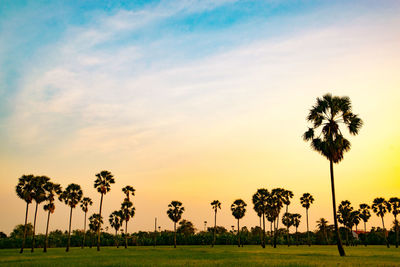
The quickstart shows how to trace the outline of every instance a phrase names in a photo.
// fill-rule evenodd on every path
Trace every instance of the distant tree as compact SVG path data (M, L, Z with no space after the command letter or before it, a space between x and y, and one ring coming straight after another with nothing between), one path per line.
M334 179L333 166L334 163L339 163L343 158L343 154L350 150L351 145L349 141L342 135L343 131L342 132L339 125L343 125L347 127L351 135L357 135L363 124L362 120L357 115L352 112L352 105L349 97L343 97L333 96L330 94L326 94L321 98L317 98L317 102L310 110L307 119L312 125L303 135L303 140L311 142L311 148L318 152L329 160L330 164L330 169L332 196L332 201L334 222L337 239L337 244L340 256L345 256L345 254L340 237L337 219ZM322 127L320 134L315 132Z
M236 199L231 206L232 215L237 219L238 233L237 232L238 240L238 246L239 248L241 244L240 239L240 231L239 220L244 217L246 210L246 208L244 208L248 205L241 199Z
M187 220L184 219L179 222L179 226L176 231L179 233L184 234L186 236L192 235L194 234L196 229L194 227L193 223Z
M35 234L36 222L38 205L44 201L46 200L46 193L44 187L44 185L51 179L45 176L35 176L33 179L34 189L33 200L35 200L36 204L35 211L33 228L32 239L32 245L31 252L35 251L34 250L35 244Z
M328 244L327 230L328 226L328 222L325 218L321 218L317 221L316 221L318 229L319 229L319 231L323 233L326 243Z
M308 215L308 211L310 207L314 200L313 196L309 193L304 193L300 199L300 202L303 208L304 207L306 210L306 216L307 228L307 232L308 246L311 246L311 243L309 233Z
M82 198L83 193L81 189L80 185L72 183L67 186L67 187L61 194L59 198L61 200L59 201L64 201L64 203L70 207L70 218L69 223L68 240L66 250L67 253L69 251L70 243L71 226L72 220L72 210L78 205Z
M126 198L129 202L130 200L130 195L135 196L135 189L131 186L128 185L126 186L123 188L122 187L122 191L126 196Z
M23 236L28 236L32 234L33 230L33 225L30 223L25 224L27 225L21 224L19 224L15 226L13 230L10 234L10 238L18 239L22 239L25 237Z
M16 187L16 192L18 197L26 202L25 222L24 225L23 237L22 245L19 253L23 253L24 248L26 240L27 230L27 222L29 206L32 202L35 191L34 182L34 176L32 175L24 175L19 178L18 183Z
M371 216L370 211L370 206L367 204L360 204L359 207L360 207L359 211L360 213L359 217L363 220L364 224L364 229L365 235L367 234L366 225L366 224ZM365 246L367 246L367 238L365 238L364 243Z
M289 206L291 202L290 199L293 198L294 195L292 191L288 190L284 190L282 193L283 198L283 202L286 206L286 213L288 213L288 206Z
M103 222L103 219L99 214L95 213L89 217L89 228L92 233L91 235L95 234L96 233L100 230L101 227L100 227ZM90 248L92 247L92 238L89 239L91 239Z
M290 237L289 235L290 227L294 225L294 223L293 214L287 212L283 215L282 219L282 223L287 227L287 242L288 248L290 245Z
M254 205L254 209L260 217L260 220L262 216L262 233L261 244L264 249L265 247L265 215L267 212L267 208L269 193L267 189L263 189L258 189L256 193L252 196L252 201ZM261 229L261 224L260 227Z
M123 217L122 212L123 211L119 210L111 213L109 217L109 222L112 228L115 229L115 244L117 247L117 248L119 247L118 236L118 232L123 222Z
M390 206L391 204L392 214L394 215L395 223L396 242L396 248L398 248L399 244L399 230L397 216L400 212L400 199L396 197L393 197L389 199Z
M283 206L285 202L285 192L286 190L282 188L274 188L276 189L272 189L270 194L268 197L268 205L267 209L272 213L270 214L274 219L274 225L275 223L274 230L273 247L276 248L277 244L277 240L279 225L279 215Z
M181 202L177 201L171 201L171 202L168 206L167 214L170 219L174 222L174 248L176 248L176 223L180 221L183 213L184 211L184 207L183 207Z
M54 202L56 197L59 197L62 192L62 188L61 188L60 184L57 184L50 181L49 181L45 183L44 187L46 196L45 197L47 203L43 207L45 211L48 211L47 223L46 228L45 240L44 247L44 252L47 252L48 242L48 231L50 216L50 214L54 213L55 209L55 205Z
M7 238L7 236L4 232L0 232L0 238Z
M97 174L96 175L96 179L94 183L94 186L101 195L100 205L99 212L99 216L101 217L103 197L106 193L110 191L111 187L111 184L115 184L115 180L111 172L107 171L104 170ZM100 232L101 224L97 231L98 236L97 243L97 251L100 251ZM102 223L101 221L100 224Z
M84 213L84 222L83 239L81 248L83 249L85 245L86 237L86 226L87 222L86 219L89 206L92 206L93 202L90 197L84 197L81 201L80 207Z
M212 209L214 210L214 226L213 237L212 248L215 244L216 240L216 230L217 226L216 223L217 213L218 209L221 209L221 202L219 200L215 200L211 202Z
M391 211L391 207L390 203L383 198L381 197L377 198L375 198L372 205L372 209L377 216L380 217L381 217L384 234L386 244L388 248L390 247L389 243L387 239L386 230L384 223L384 216L387 212L390 213Z
M346 200L341 202L338 208L337 217L339 222L345 226L346 230L346 243L347 247L349 245L349 241L348 232L351 231L352 219L352 213L354 209L353 208L351 205L350 201Z
M121 205L121 210L122 218L125 222L125 248L129 247L128 246L128 233L127 229L129 220L135 215L135 207L134 207L132 202L127 199L126 197Z
M293 226L295 226L296 232L296 246L298 246L298 228L300 224L301 215L296 213L297 214L292 214L293 222Z

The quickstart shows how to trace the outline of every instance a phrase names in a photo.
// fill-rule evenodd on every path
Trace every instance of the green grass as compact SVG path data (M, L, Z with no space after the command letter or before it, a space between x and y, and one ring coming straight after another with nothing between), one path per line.
M89 249L72 248L67 254L63 248L50 248L47 253L43 253L41 248L32 253L28 250L21 255L17 249L10 249L0 250L0 266L7 266L150 266L236 266L352 266L400 266L400 249L392 248L388 249L384 246L352 247L346 247L347 257L339 257L335 246L308 246L291 247L281 246L275 249L268 247L264 249L258 246L247 246L240 248L233 246L217 246L213 248L206 246L178 246L178 248L160 246L156 248L150 247L131 247L127 249L119 248L103 247L99 253L95 248Z

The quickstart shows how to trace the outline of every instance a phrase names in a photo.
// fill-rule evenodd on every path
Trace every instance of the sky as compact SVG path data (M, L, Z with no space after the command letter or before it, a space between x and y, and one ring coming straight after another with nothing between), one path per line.
M328 93L351 98L354 112L363 119L364 125L358 136L348 136L353 146L340 164L335 165L336 201L349 200L355 208L361 203L371 203L375 197L400 197L400 126L398 122L400 91L400 1L233 1L229 0L135 1L24 1L2 0L0 4L0 161L0 231L10 233L15 225L24 222L25 202L16 196L15 189L18 178L24 174L46 175L64 187L71 183L81 184L85 196L93 198L94 203L88 214L98 212L100 196L93 187L96 172L109 169L117 180L103 200L103 214L107 217L113 211L119 209L123 199L122 186L131 185L137 190L133 200L137 215L129 223L129 231L154 230L154 217L158 218L161 229L174 229L166 214L167 206L172 199L182 201L185 208L183 218L192 221L198 230L203 230L205 220L212 226L213 214L210 204L215 198L222 202L222 209L218 214L217 223L228 228L236 223L229 207L235 199L242 198L249 205L241 224L249 228L258 224L258 219L252 207L251 197L257 189L282 187L294 191L294 197L288 211L304 215L299 231L305 231L305 211L298 202L302 194L309 191L316 199L309 212L310 228L314 228L318 219L322 217L333 223L328 161L310 148L301 138L308 125L305 119L316 98ZM58 201L50 223L50 230L68 228L68 207ZM78 208L73 211L72 229L83 229L83 212ZM45 232L46 214L40 205L37 222L37 233ZM373 214L368 226L380 226L380 220ZM394 218L390 214L384 218L387 226ZM30 206L29 221L33 219L34 209Z

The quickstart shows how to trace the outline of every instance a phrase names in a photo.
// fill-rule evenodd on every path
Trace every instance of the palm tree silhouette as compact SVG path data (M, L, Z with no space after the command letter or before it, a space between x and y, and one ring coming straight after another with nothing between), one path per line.
M236 199L231 206L232 215L237 219L237 223L238 231L237 235L238 237L238 246L239 248L241 244L240 239L240 228L239 223L240 219L244 217L246 210L246 208L244 208L248 205L241 199Z
M295 226L296 230L296 246L298 246L298 228L300 224L301 215L296 213L292 215L293 221L293 226Z
M100 229L99 229L101 225L103 222L102 218L99 214L95 213L89 217L89 228L91 231L92 232L91 236L90 240L91 238L90 249L92 246L93 234L97 233Z
M350 229L352 222L352 216L353 208L351 205L350 201L346 200L341 202L338 208L337 217L339 222L345 226L346 230L346 246L349 246L349 241L348 232L350 231L349 227Z
M83 249L85 245L86 237L86 219L89 206L90 206L94 203L93 202L90 197L84 197L81 201L80 207L84 213L84 224L83 239L81 248Z
M316 220L317 226L319 228L319 232L320 230L324 235L325 240L327 245L328 243L327 231L328 225L328 221L324 218L320 218L317 222Z
M60 196L62 192L62 188L61 188L60 184L53 183L49 181L44 185L44 187L46 194L46 198L47 204L43 205L45 206L43 207L45 211L48 211L47 223L46 228L45 240L44 247L44 252L47 252L48 242L48 231L50 215L52 212L53 214L55 210L55 206L54 201L56 196Z
M94 183L94 186L101 195L100 206L99 211L99 215L101 218L102 205L103 199L103 195L110 191L111 187L111 183L112 184L116 183L111 172L107 171L104 170L97 174L96 175L96 179ZM98 227L97 251L100 251L100 235L101 221L100 223L100 227Z
M264 249L265 247L265 215L267 211L267 205L269 194L268 190L266 189L258 189L256 193L253 195L252 199L254 206L254 207L259 217L260 215L260 222L262 216L262 235L261 244ZM260 227L261 229L261 224Z
M381 197L377 198L375 198L372 205L372 209L375 214L379 217L381 217L384 234L385 239L387 247L389 248L390 247L389 243L387 239L386 230L384 223L384 216L388 211L390 214L391 210L391 206L390 203L383 198Z
M399 233L397 216L400 212L400 199L396 197L391 197L388 202L390 203L392 211L392 213L394 216L395 222L397 222L397 223L395 223L396 241L396 248L398 248L399 240Z
M135 189L131 186L128 185L126 186L123 188L122 187L122 191L126 196L126 198L129 202L130 200L130 195L135 196Z
M360 222L360 212L358 210L354 210L351 214L351 227L350 227L352 231L352 229L355 224L356 232L358 232L358 225ZM357 246L357 243L354 244Z
M309 209L311 204L312 204L314 200L313 196L309 193L304 193L302 197L300 198L300 202L303 208L304 207L306 210L306 214L307 232L308 246L311 246L310 238L309 233L308 213L308 209Z
M216 223L217 213L218 209L221 209L221 202L218 200L213 200L215 201L211 202L212 209L214 210L214 226L213 237L212 248L215 244L216 240Z
M33 197L34 193L34 185L33 181L34 175L22 175L19 179L17 184L16 189L17 196L26 202L25 222L24 225L24 232L22 244L20 251L20 253L23 253L23 250L25 245L27 230L27 221L29 206L32 202Z
M73 208L75 208L77 204L81 201L83 194L80 185L72 183L67 186L67 187L61 194L59 198L61 202L62 200L66 205L70 206L70 217L69 224L68 241L66 249L66 252L70 251L69 250L70 244L71 222L72 224L72 214Z
M359 217L363 220L364 224L364 228L365 236L364 245L367 246L367 242L366 235L367 235L366 224L371 216L370 211L370 206L367 204L360 204L359 207L360 207L359 212L360 212Z
M117 247L117 248L119 247L118 236L118 231L122 225L123 221L122 219L123 217L122 212L123 211L119 210L111 213L109 217L109 222L111 226L111 227L115 229L115 244Z
M183 207L181 202L177 201L171 201L171 202L168 206L167 214L170 219L174 222L174 248L176 248L176 224L181 218L184 211L184 207Z
M282 188L274 188L276 189L272 189L271 193L268 197L268 205L271 205L270 206L269 210L272 211L272 214L275 220L274 221L275 225L274 230L273 247L276 248L277 246L277 237L279 226L279 215L282 208L284 204L285 200L284 194L286 190Z
M33 199L36 202L34 220L32 236L32 245L31 252L35 251L34 250L35 244L35 236L36 222L38 205L42 202L46 200L46 193L44 187L44 185L51 179L45 176L36 176L33 178L34 190Z
M345 256L345 254L340 237L337 220L334 179L333 163L339 163L343 158L343 153L350 150L350 143L342 134L339 126L344 124L348 129L351 135L357 135L363 123L359 117L352 112L351 102L349 97L343 97L333 96L330 94L326 94L321 98L317 98L317 104L310 109L307 119L312 125L303 135L303 139L306 141L311 141L311 145L312 149L318 152L329 160L330 164L330 169L332 196L333 213L335 229L337 237L337 244L340 256ZM319 135L316 131L321 127L322 129Z
M291 226L293 226L294 222L293 218L293 214L286 212L285 212L282 218L282 222L287 228L287 242L288 248L290 245L290 240L289 231Z
M128 246L128 232L127 230L128 222L135 214L135 207L133 207L133 203L126 198L125 199L121 205L121 210L122 218L125 222L125 248L129 247Z

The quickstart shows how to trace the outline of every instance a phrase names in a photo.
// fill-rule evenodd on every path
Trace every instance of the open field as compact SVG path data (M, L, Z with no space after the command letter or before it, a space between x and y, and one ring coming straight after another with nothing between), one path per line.
M103 247L99 253L95 248L87 248L83 249L73 247L69 253L65 253L65 248L52 248L45 255L40 248L33 254L28 250L20 256L17 249L10 249L0 250L0 266L7 266L106 266L191 266L208 266L212 265L223 266L259 266L263 265L274 266L400 266L400 249L392 248L388 249L384 246L354 247L346 247L347 257L339 258L336 247L332 246L301 246L288 248L282 245L276 249L269 247L263 249L258 246L247 246L240 248L233 246L218 246L214 248L206 246L180 246L175 249L171 247L131 247L127 249L119 248Z

